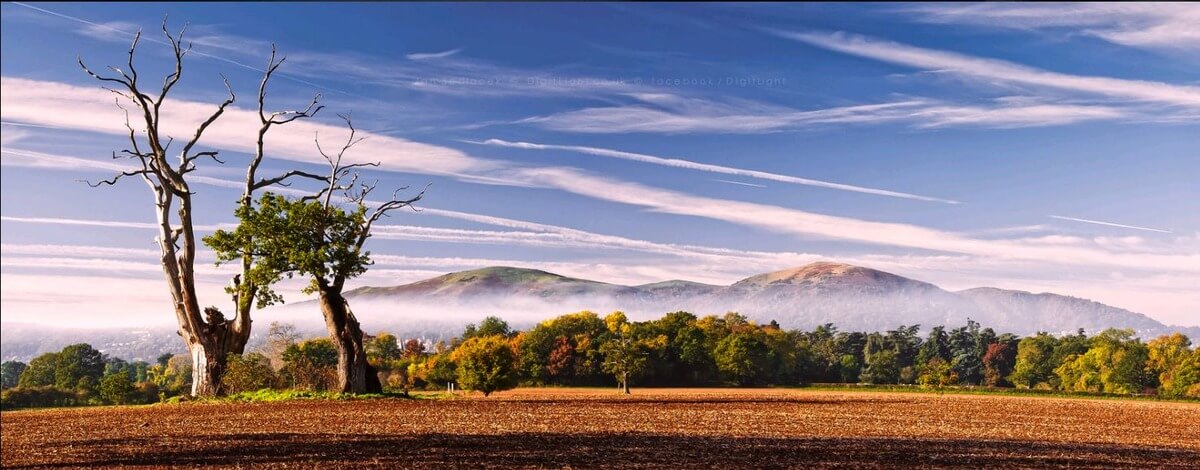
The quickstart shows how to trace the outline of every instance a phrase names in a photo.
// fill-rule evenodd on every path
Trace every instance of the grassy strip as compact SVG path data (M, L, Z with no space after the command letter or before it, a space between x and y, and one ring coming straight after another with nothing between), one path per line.
M414 398L413 396L400 393L362 394L352 394L336 392L331 392L296 390L284 390L262 389L255 391L245 392L219 397L206 397L194 398L186 395L173 397L163 403L168 404L193 403L267 403L297 400L351 400L397 398Z

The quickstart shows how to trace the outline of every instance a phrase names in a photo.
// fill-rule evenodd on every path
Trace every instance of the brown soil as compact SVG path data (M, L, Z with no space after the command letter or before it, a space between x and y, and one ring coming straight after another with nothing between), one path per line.
M606 389L524 389L484 397L461 395L453 399L321 401L245 404L197 404L20 411L2 413L2 467L195 466L328 468L393 467L710 467L919 466L956 467L1191 467L1200 462L1200 404L1029 397L775 390L637 390L629 397Z

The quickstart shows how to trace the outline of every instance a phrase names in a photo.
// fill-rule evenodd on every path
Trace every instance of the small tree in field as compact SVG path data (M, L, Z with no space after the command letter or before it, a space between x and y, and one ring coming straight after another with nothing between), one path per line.
M133 383L129 378L127 373L121 372L107 374L101 379L99 392L101 399L112 404L125 404L129 399L134 390Z
M517 378L516 357L508 340L500 336L473 337L462 343L452 354L452 359L457 365L458 384L465 389L483 392L485 397L496 391L507 390L516 386Z
M615 377L625 394L630 394L629 381L631 377L644 371L648 363L649 350L666 346L666 336L660 336L650 340L640 340L635 338L633 326L622 312L614 312L605 318L605 323L610 336L608 340L601 345L600 352L604 357L602 369Z

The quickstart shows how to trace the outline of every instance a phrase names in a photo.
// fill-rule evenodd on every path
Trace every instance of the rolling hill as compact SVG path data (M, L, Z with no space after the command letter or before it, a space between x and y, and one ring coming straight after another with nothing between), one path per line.
M810 328L829 322L844 330L880 330L911 324L959 326L971 319L1001 331L1027 335L1041 330L1056 333L1072 332L1080 328L1093 332L1111 327L1132 328L1144 337L1179 330L1200 334L1200 328L1178 328L1165 325L1141 314L1083 299L1048 293L1041 294L984 287L952 292L932 284L865 267L821 261L798 268L754 275L725 287L679 280L632 286L626 286L568 277L538 270L512 267L493 267L452 273L413 283L388 287L361 287L346 294L357 309L367 310L375 322L402 321L394 315L422 317L433 312L476 319L485 315L500 315L518 324L585 309L601 312L620 309L637 318L655 317L669 311L685 310L700 314L736 311L763 323L774 319L786 328Z

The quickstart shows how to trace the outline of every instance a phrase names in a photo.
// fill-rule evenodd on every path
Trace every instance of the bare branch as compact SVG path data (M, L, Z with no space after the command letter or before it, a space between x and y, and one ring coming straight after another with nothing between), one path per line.
M374 222L385 216L391 211L407 207L411 207L416 208L412 205L422 199L431 184L425 186L419 193L412 197L407 199L402 199L398 198L399 192L405 188L398 189L393 192L391 200L383 203L376 207L376 208L367 219L356 243L356 249L360 250L370 236L371 228Z
M110 186L114 185L123 177L141 175L147 175L151 173L151 170L147 169L141 170L130 170L124 171L108 179L98 181L94 183L89 180L77 180L77 182L82 182L94 188L104 185L108 185Z
M135 35L135 36L128 51L128 59L127 61L129 70L131 74L129 78L130 83L136 86L137 78L137 71L133 64L134 54L141 36L141 30L139 29Z
M162 31L169 42L175 59L175 67L173 72L165 77L161 92L155 103L156 116L158 110L168 93L179 80L182 74L182 60L187 51L181 50L180 44L187 26L186 23L180 32L178 38L172 36L167 27L167 18L165 15L162 25ZM191 49L189 44L188 50Z
M207 128L221 116L227 107L235 101L235 95L226 77L222 75L223 82L230 96L219 106L217 110L198 127L193 137L184 147L180 155L181 164L186 164L204 154L205 152L193 156L189 156L191 150L200 139Z
M290 184L284 181L294 176L302 177L323 182L328 182L328 177L314 174L299 170L292 170L278 177L262 179L252 185L252 189L255 190L276 184L279 184L283 186L290 186Z
M126 80L102 76L94 72L83 63L81 56L76 60L83 70L90 76L101 81L119 83L128 88L132 88L132 84Z

